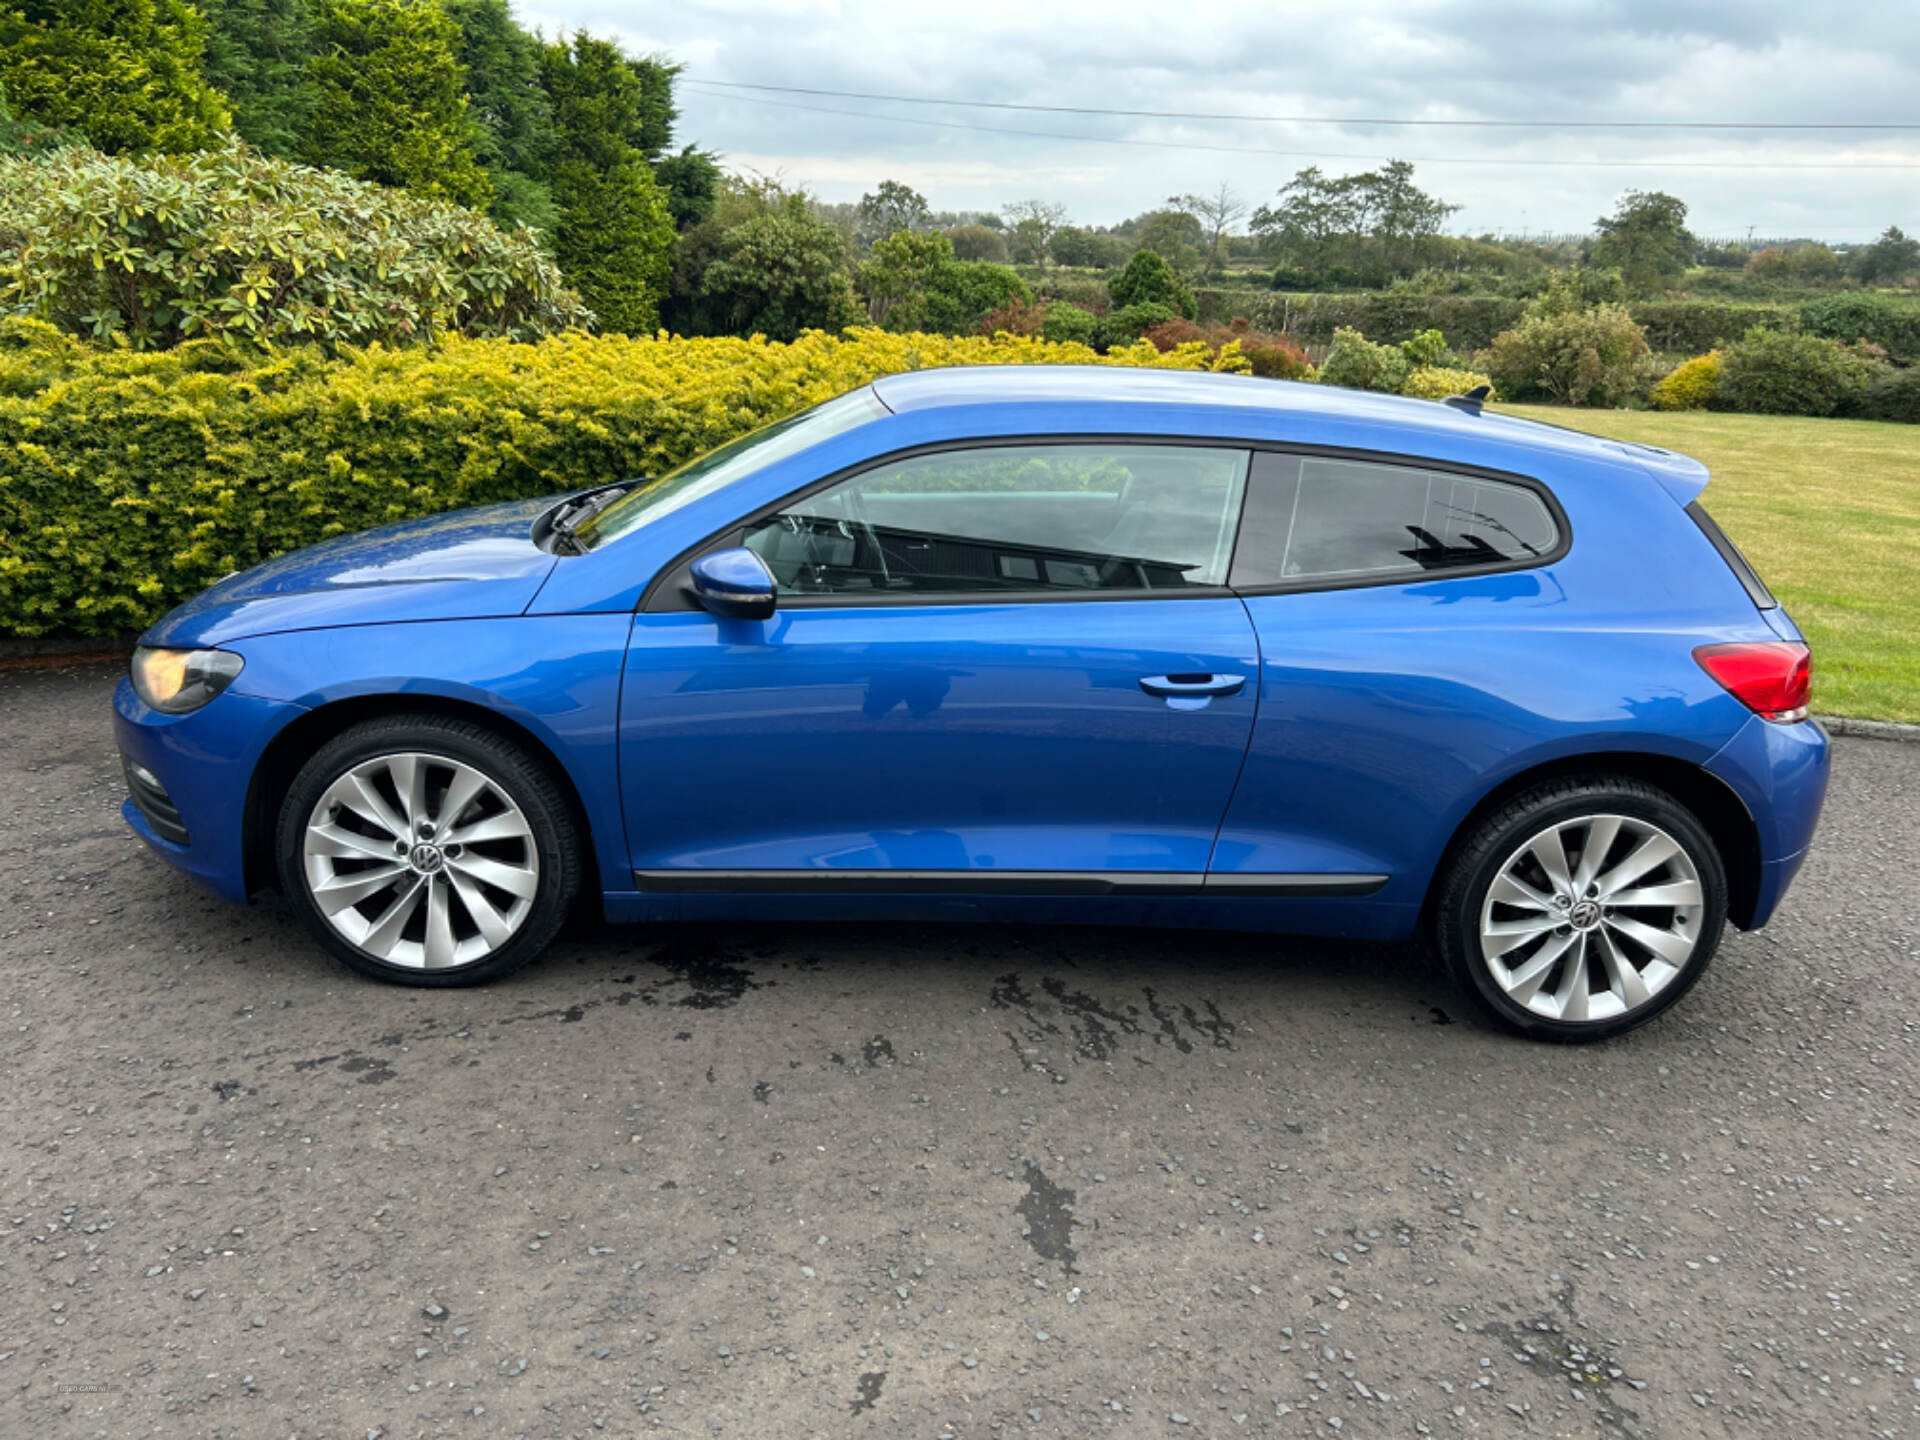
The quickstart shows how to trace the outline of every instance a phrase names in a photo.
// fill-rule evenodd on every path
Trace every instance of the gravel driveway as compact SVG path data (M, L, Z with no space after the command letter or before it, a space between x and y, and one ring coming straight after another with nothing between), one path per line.
M116 671L0 672L0 949L8 1017L0 1121L0 1433L8 1436L891 1435L1909 1435L1920 1431L1915 1305L1920 746L1842 740L1819 847L1772 928L1731 940L1680 1010L1628 1039L1577 1051L1508 1040L1474 1020L1444 983L1401 950L1180 933L939 927L715 927L577 932L536 968L488 990L428 994L360 982L308 944L279 905L230 909L152 861L123 825L107 704Z

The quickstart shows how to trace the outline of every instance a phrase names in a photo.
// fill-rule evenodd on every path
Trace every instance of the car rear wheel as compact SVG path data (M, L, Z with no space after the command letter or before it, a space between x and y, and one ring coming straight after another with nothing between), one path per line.
M565 798L549 773L519 747L478 725L437 716L400 714L356 725L323 746L298 773L283 803L277 834L283 888L323 946L356 970L387 981L424 986L467 985L495 979L530 961L544 949L568 913L580 884L579 844Z
M1552 782L1522 794L1482 822L1455 855L1435 909L1436 943L1457 981L1506 1027L1536 1038L1575 1042L1602 1039L1640 1026L1678 1001L1700 978L1717 946L1726 920L1727 894L1723 863L1709 835L1690 811L1653 786L1623 777L1584 777Z

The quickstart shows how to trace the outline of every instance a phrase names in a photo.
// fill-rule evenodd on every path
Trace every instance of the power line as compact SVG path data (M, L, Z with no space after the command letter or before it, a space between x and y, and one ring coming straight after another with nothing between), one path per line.
M703 84L730 89L925 105L1111 117L1297 124L1453 128L1558 129L1687 129L1735 131L1920 131L1920 122L1774 122L1659 120L1575 120L1559 118L1513 120L1260 115L1068 106L926 97L711 80L702 80Z
M848 117L867 121L1095 144L1249 155L1277 158L1379 162L1401 159L1416 164L1559 168L1669 169L1852 170L1920 170L1920 162L1849 161L1842 168L1831 161L1660 161L1387 155L1344 152L1276 150L1270 148L1099 136L925 119L762 98L702 88L721 83L688 79L681 82L691 92L750 104Z

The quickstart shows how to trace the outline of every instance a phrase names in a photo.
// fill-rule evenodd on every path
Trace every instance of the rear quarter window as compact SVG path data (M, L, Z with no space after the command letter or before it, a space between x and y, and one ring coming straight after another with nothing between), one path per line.
M1415 465L1326 457L1262 453L1255 456L1230 583L1237 588L1334 588L1546 561L1561 548L1561 528L1542 496L1526 485Z

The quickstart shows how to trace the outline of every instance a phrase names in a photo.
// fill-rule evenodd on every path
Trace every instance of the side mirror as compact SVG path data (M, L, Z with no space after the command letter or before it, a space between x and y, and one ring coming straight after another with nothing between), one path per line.
M752 550L743 547L724 550L698 558L690 566L691 592L703 609L723 618L759 620L771 617L776 609L777 589L774 577L762 559Z

